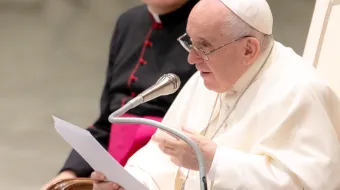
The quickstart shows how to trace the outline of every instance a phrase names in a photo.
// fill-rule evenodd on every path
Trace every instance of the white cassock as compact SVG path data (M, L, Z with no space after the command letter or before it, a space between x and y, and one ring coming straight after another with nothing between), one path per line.
M191 78L180 93L163 120L164 124L177 128L185 127L206 135L219 145L208 175L208 188L215 190L237 189L248 190L276 190L280 189L291 190L299 189L328 190L340 189L340 148L339 144L340 126L340 106L338 98L325 82L319 79L313 67L303 61L301 57L278 42L274 42L273 49L269 48L236 84L233 89L222 95L209 90L204 85L203 81L198 72ZM175 190L175 183L180 179L186 178L188 170L182 168L180 169L170 161L169 157L161 152L156 143L151 141L131 158L125 168L151 190ZM199 190L199 171L190 171L187 179L184 185L186 190Z

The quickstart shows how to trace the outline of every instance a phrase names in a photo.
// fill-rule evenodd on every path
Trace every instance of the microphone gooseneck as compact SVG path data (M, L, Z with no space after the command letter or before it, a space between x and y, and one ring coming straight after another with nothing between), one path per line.
M147 119L139 118L118 118L122 115L131 109L143 103L147 102L160 96L168 95L173 93L177 91L181 84L179 77L174 74L165 74L152 86L141 93L119 109L111 114L108 119L110 123L123 123L144 124L152 126L163 130L175 135L184 141L193 148L196 155L199 167L200 178L200 182L201 190L208 190L207 183L204 157L198 145L192 140L179 131L173 128L164 125L159 122Z
M144 124L152 126L163 130L175 135L184 141L193 148L194 151L198 162L200 178L200 189L203 190L208 190L207 185L205 162L203 154L201 150L197 144L191 139L178 130L164 125L156 121L150 120L151 119L137 118L111 118L110 122L113 123L119 123L140 124Z

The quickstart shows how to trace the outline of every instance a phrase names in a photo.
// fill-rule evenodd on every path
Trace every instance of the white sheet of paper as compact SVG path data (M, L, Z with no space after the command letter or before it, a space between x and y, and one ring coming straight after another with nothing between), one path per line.
M53 116L55 128L60 135L83 157L94 170L102 172L106 176L108 180L115 182L121 186L126 190L147 190L147 188L137 180L129 173L108 153L90 133L90 132L58 118Z

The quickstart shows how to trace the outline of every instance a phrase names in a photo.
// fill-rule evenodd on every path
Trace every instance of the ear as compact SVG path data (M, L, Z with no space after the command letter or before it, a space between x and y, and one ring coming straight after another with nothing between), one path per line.
M260 52L260 44L258 40L255 38L253 37L249 37L245 39L244 54L245 55L243 55L245 59L244 60L244 64L247 65L251 65L255 60Z

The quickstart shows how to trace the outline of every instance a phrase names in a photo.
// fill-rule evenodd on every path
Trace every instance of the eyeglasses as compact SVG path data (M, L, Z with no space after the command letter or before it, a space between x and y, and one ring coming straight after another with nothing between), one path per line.
M190 53L192 49L193 50L194 50L196 54L202 58L206 61L210 60L209 59L208 55L224 47L241 39L250 36L245 36L238 38L237 39L232 41L228 43L218 47L208 52L205 52L204 50L193 45L190 37L185 33L177 39L184 49Z

